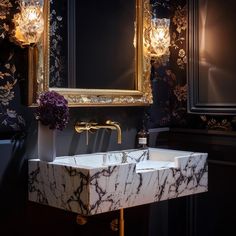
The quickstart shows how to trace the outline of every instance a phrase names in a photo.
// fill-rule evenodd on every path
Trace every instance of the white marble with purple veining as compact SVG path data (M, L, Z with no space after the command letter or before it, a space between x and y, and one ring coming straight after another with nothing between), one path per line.
M154 148L140 149L72 156L58 157L54 162L50 163L44 162L37 159L29 160L28 186L29 200L39 203L86 215L92 215L115 210L179 197L204 192L208 190L208 178L207 153L194 153L188 152Z

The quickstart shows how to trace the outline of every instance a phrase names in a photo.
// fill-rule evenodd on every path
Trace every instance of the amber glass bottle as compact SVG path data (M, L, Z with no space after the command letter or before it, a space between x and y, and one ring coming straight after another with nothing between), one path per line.
M147 148L148 146L149 137L149 133L147 129L143 126L143 128L138 132L137 137L137 147L140 148Z

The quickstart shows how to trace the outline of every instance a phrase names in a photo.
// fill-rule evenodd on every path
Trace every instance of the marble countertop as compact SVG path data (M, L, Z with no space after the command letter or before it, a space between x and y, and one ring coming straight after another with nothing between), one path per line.
M188 152L154 148L142 149L128 150L113 152L89 154L61 157L57 157L55 161L49 163L34 159L28 161L29 168L28 177L28 192L29 200L46 205L85 215L92 215L140 205L208 191L208 176L207 153L200 153Z

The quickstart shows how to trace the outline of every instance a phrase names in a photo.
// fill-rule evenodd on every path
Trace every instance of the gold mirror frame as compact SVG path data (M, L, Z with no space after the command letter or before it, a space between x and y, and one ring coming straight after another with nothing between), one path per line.
M137 24L136 33L137 40L136 53L136 90L99 89L87 89L53 88L49 88L49 74L50 62L49 58L50 52L50 0L44 0L44 6L45 28L41 42L35 47L29 49L29 100L29 104L34 106L40 93L50 90L56 91L64 96L68 101L70 107L95 106L93 107L104 106L146 106L152 104L152 92L150 82L150 73L151 71L150 56L145 49L145 38L150 30L150 23L151 19L150 10L150 4L149 0L136 0L136 20Z

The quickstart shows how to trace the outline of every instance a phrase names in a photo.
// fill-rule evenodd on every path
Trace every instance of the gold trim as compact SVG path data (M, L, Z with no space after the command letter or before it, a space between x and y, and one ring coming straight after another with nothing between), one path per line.
M78 89L72 88L68 90L69 89L61 88L51 88L48 90L58 91L56 92L63 93L67 93L71 95L74 94L78 93L81 95L93 95L95 94L99 96L102 95L134 95L138 96L139 95L141 96L142 94L143 93L137 90L126 90L102 89Z
M43 40L43 68L44 66L43 75L44 75L43 86L44 91L49 89L49 84L50 58L50 0L44 0L44 14L45 26Z
M28 103L32 104L34 100L33 95L34 94L33 92L29 92L30 91L34 88L34 85L36 77L35 68L36 70L34 60L34 51L32 47L30 47L28 48Z
M44 25L45 23L44 31L42 35L41 39L38 44L33 47L29 47L28 60L28 106L37 106L36 101L40 93L49 90L48 83L49 79L50 57L50 36L49 38L50 30L50 0L44 0L43 12L44 18Z
M39 53L38 54L37 85L37 91L35 96L29 96L32 97L38 97L39 94L45 91L52 90L56 91L63 95L68 101L70 107L89 106L145 106L152 103L152 94L150 82L150 74L151 68L150 61L150 57L144 50L143 42L144 34L149 27L150 19L150 15L147 11L150 5L149 0L136 0L136 20L137 24L136 33L137 40L136 53L136 90L127 90L105 89L78 89L56 88L49 88L49 79L50 57L50 0L44 0L44 9L45 29L43 35L42 42L38 46ZM31 100L31 105L36 105L34 104Z

